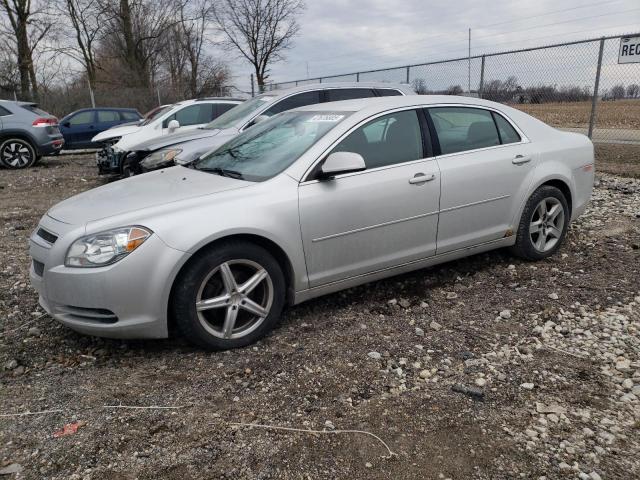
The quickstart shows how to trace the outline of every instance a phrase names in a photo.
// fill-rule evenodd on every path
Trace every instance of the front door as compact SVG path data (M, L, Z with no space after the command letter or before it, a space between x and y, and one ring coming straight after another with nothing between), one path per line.
M299 206L302 235L310 286L313 287L399 265L434 255L436 247L440 177L437 162L425 156L420 124L416 110L406 110L382 116L368 122L351 133L333 148L331 152L344 151L354 152L363 156L367 169L361 172L340 175L330 180L309 180L299 186Z
M517 226L512 224L515 215L529 186L526 180L528 175L535 166L537 156L531 144L525 141L510 123L498 113L487 109L468 107L432 107L429 112L441 152L437 159L441 174L441 194L437 253L439 254L499 239L515 233Z

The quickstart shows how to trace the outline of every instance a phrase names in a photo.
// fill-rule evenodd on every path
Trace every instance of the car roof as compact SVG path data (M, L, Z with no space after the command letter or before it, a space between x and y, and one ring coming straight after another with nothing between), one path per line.
M174 103L173 106L184 106L202 102L209 103L231 102L236 103L240 103L245 101L245 99L241 99L233 97L212 97L208 98L204 97L202 98L185 100Z
M443 104L460 104L492 107L493 108L503 108L504 105L490 101L468 96L444 95L414 95L398 96L375 97L341 101L324 103L317 104L296 108L295 111L342 111L355 112L367 110L384 110L416 105Z
M391 89L398 90L407 95L415 94L415 92L411 86L407 84L384 82L324 82L322 83L312 83L293 87L285 89L272 90L263 92L264 95L286 96L294 93L303 92L311 90L328 89L346 89L359 88L382 89Z

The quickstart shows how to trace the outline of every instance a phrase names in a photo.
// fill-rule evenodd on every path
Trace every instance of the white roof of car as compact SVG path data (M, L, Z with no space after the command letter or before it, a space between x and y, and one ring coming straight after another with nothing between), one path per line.
M314 83L301 85L285 89L281 89L263 92L264 95L280 96L289 95L293 93L302 92L311 90L330 89L363 88L376 89L392 89L401 91L406 95L416 94L411 86L407 84L384 82L334 82L326 83L322 83Z
M347 111L354 112L369 108L373 110L379 109L384 110L392 108L416 105L443 104L465 104L492 107L504 107L504 105L489 101L472 97L448 95L414 95L398 96L375 97L341 101L316 104L298 108L295 110L314 111Z

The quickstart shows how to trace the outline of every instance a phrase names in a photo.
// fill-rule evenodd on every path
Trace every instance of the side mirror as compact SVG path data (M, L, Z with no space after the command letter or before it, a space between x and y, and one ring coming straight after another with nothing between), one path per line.
M175 132L180 126L180 124L177 120L173 119L168 124L168 132L171 133Z
M361 171L366 169L366 165L364 159L360 154L352 152L334 152L327 157L322 165L320 172L321 173L320 177L323 179L331 178L338 174Z

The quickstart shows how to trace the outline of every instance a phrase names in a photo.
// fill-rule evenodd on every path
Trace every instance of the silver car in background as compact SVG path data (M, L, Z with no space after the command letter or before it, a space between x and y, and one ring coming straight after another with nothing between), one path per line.
M128 158L129 163L136 166L135 173L142 173L177 164L186 164L196 159L201 155L216 148L237 135L273 115L299 107L322 103L367 98L407 95L416 94L410 85L378 82L339 82L337 83L319 83L296 86L288 89L269 91L249 100L227 112L207 125L195 131L175 134L141 143L131 148Z
M207 348L224 349L246 346L262 337L275 326L285 306L378 279L497 248L510 247L516 255L532 260L547 258L559 249L570 223L586 209L594 179L594 148L586 136L558 131L520 111L488 101L454 96L405 96L321 104L282 113L251 128L188 167L178 166L96 188L60 203L48 211L31 237L31 281L40 294L40 303L53 317L71 328L87 334L123 338L166 338L172 322L188 339Z

